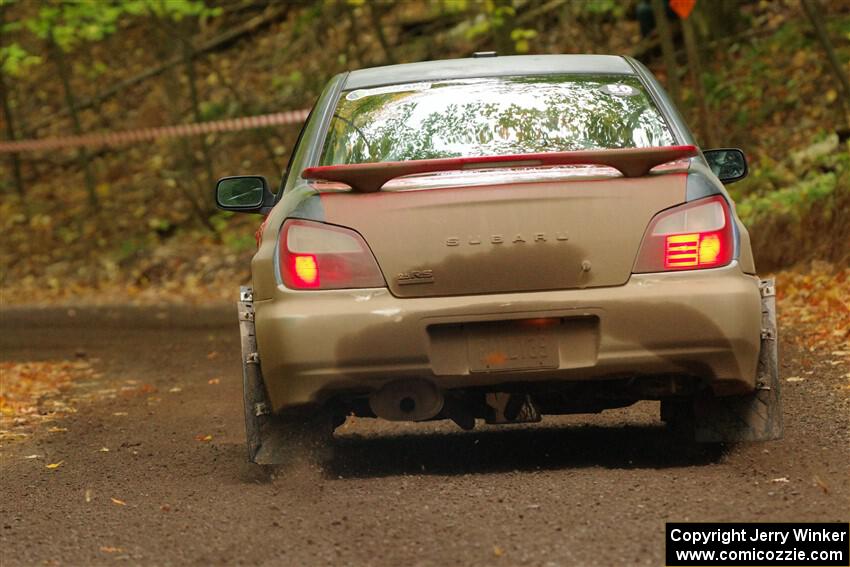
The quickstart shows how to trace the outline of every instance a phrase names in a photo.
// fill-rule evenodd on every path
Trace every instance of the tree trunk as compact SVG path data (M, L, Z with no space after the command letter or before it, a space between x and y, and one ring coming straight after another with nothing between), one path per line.
M6 136L9 141L14 141L17 137L14 116L11 107L10 99L11 97L2 71L0 71L0 103L1 103L6 126ZM25 191L22 177L20 159L17 153L10 153L9 157L16 189L23 202L25 195ZM0 32L1 34L5 23L5 5L0 6Z
M178 36L181 37L182 50L187 82L189 87L190 99L194 121L198 123L202 122L202 116L200 110L200 99L197 88L195 68L191 43L185 37L182 33ZM199 141L200 141L208 187L212 188L215 180L213 169L213 164L211 154L205 135L199 135Z
M374 30L385 55L385 59L388 64L392 64L396 63L396 59L386 36L381 19L384 11L377 1L373 0L369 6L369 11Z
M177 179L177 188L190 205L197 219L201 224L212 232L216 232L210 220L212 209L209 205L211 199L197 198L203 193L204 183L199 181L195 173L196 160L188 139L182 137L175 140L170 144L175 150L177 166L181 171L182 179ZM183 98L178 80L175 74L174 68L169 68L163 74L166 99L165 104L168 109L170 123L177 124L184 120L178 102ZM167 60L172 56L175 47L174 34L173 30L159 18L152 17L158 26L159 40L156 44L157 52L160 59ZM212 187L208 186L209 192L211 196Z
M244 112L250 105L245 99L237 87L218 68L213 66L211 60L207 66L231 94L236 102L240 112ZM276 171L282 172L284 164L278 163L278 159L266 133L262 130L251 129L249 131L252 136L264 149L270 162Z
M700 56L696 38L692 23L689 19L681 20L687 55L692 77L694 91L697 102L700 121L699 119L703 145L710 147L716 147L716 138L714 132L713 122L709 111L702 81L702 76Z
M494 46L495 49L499 55L511 55L515 53L515 45L511 35L513 29L514 19L514 15L510 11L513 9L511 0L495 0L493 7L494 12L491 16L491 24Z
M2 102L2 106L6 127L6 136L8 140L13 141L17 139L14 118L11 108L5 77L0 72L0 102ZM14 183L18 193L22 200L25 198L25 191L22 177L20 159L17 153L9 153L9 158L12 170Z
M346 15L349 23L348 40L349 47L353 56L351 61L357 66L363 67L365 59L362 52L358 22L358 18L355 12L355 7L347 3L345 5Z
M696 17L704 36L716 39L737 35L747 20L741 14L741 5L747 2L740 0L724 0L706 1L697 2L690 18Z
M75 135L82 135L82 129L76 105L76 100L70 80L70 72L62 50L55 42L51 31L48 37L48 50L53 60L63 87L66 104ZM95 181L87 151L83 146L78 149L78 161L83 171L90 206L93 211L98 211L98 202Z
M802 5L807 15L811 22L821 44L826 54L834 75L840 85L843 92L842 104L848 125L850 127L850 82L845 71L834 50L821 16L822 7L814 0L801 0Z
M681 104L678 68L670 23L667 17L666 4L665 0L652 0L652 7L657 31L660 39L667 77L667 87L674 102L677 106Z

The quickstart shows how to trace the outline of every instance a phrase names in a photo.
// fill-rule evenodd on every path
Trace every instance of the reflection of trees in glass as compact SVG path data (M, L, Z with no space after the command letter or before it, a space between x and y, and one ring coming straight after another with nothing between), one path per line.
M330 127L322 159L322 164L392 161L460 156L496 155L606 148L642 147L668 145L675 142L664 121L636 78L617 76L543 76L539 77L516 77L449 81L402 92L368 94L368 90L355 100L342 98ZM633 94L615 96L600 89L607 84L628 85Z
M261 204L263 200L263 187L262 183L258 178L250 177L236 178L220 180L217 190L220 202L227 205L238 206L255 206Z

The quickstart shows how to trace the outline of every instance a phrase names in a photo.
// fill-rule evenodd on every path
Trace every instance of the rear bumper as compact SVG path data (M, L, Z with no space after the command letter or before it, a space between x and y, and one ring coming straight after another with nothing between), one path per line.
M757 278L744 274L736 263L723 268L690 272L633 275L625 285L605 288L415 299L397 299L386 289L297 292L279 286L272 299L255 302L258 346L265 383L274 410L321 401L339 392L367 393L400 378L424 378L445 389L524 382L599 380L629 376L672 374L694 376L707 380L718 395L753 390L760 344L761 304ZM470 372L464 337L453 337L451 330L456 324L556 316L569 323L559 338L560 363L557 369L483 373Z

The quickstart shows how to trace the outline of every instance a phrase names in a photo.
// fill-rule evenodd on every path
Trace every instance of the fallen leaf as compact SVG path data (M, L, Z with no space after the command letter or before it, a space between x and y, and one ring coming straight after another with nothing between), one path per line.
M122 500L114 498L111 498L111 500L114 504L122 506L126 506L126 502Z
M126 416L129 414L126 412L113 412L113 416Z
M85 492L85 499L86 503L90 503L93 498L93 494L91 489L86 489Z
M823 481L816 475L813 478L813 480L816 486L817 486L822 490L824 494L828 494L829 492L829 488L827 484Z
M804 378L797 376L787 377L786 380L788 382L801 382L805 380Z
M208 384L212 385L216 385L220 383L220 379L218 378L215 378L208 380Z
M46 468L51 469L56 469L61 466L64 462L64 460L60 460L59 462L48 464L47 463Z
M124 550L123 548L117 547L105 546L101 546L100 549L101 552L110 553L114 553L123 552Z
M33 459L40 458L40 455L36 454L32 454L24 457L26 459Z
M178 393L182 391L183 390L179 387L176 387L176 386L169 389L170 394L171 393Z
M209 442L213 439L212 435L205 435L199 434L195 436L195 440L201 442Z
M496 557L500 557L504 555L504 551L501 547L493 545L493 555Z
M163 504L162 506L161 504L160 510L164 512L167 512L171 510L170 506L167 504Z
M109 448L105 447L103 447L99 449L99 452L108 452L110 451Z
M54 427L56 426L49 428L48 431L50 433L56 433L67 432L68 430L67 428L59 427Z
M775 478L771 480L771 482L778 483L786 483L790 482L788 478L786 477L778 477L780 478Z
M212 351L207 354L207 359L212 360L216 359L219 355L220 354L216 351Z

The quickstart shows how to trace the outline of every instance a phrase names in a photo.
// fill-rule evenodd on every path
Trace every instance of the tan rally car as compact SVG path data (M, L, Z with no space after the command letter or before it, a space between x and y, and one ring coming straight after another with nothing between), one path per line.
M272 194L262 176L229 177L218 181L215 198L221 209L266 214L252 266L253 286L242 290L240 304L244 373L244 399L250 460L260 463L281 462L295 441L325 439L349 415L413 421L448 419L469 430L478 418L492 424L538 421L542 415L598 412L648 399L661 401L661 419L701 442L764 440L782 435L777 368L774 288L757 277L747 234L723 185L746 176L746 162L740 149L700 150L682 119L650 72L633 58L595 55L476 57L357 70L334 77L322 93L304 127L279 190Z

